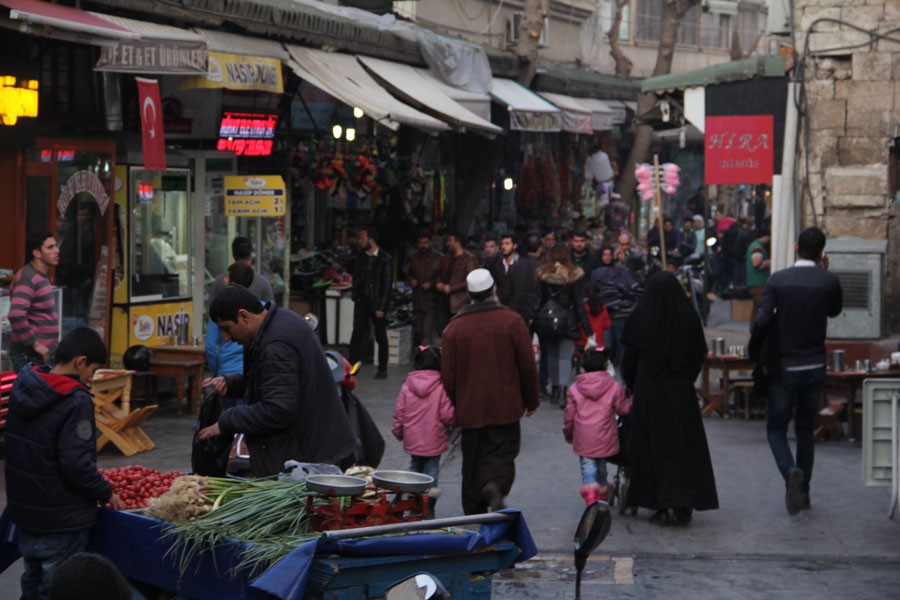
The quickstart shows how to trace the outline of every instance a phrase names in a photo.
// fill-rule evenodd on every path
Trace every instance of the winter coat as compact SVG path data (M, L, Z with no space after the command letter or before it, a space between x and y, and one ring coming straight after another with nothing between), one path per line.
M403 443L404 452L413 456L435 457L440 455L448 449L448 429L455 424L455 411L441 381L441 372L432 370L419 370L410 372L397 398L392 430L393 435Z
M632 402L630 397L626 397L624 388L604 370L577 375L575 382L569 389L564 415L563 432L567 441L572 442L574 453L579 456L594 458L603 458L613 456L619 453L618 429L615 415L625 415L630 412Z
M601 299L607 309L611 319L623 319L630 315L637 303L642 293L642 287L629 268L621 266L600 266L591 273L591 281L601 284Z
M11 520L22 529L34 533L57 533L76 532L90 529L96 522L97 502L107 502L112 496L111 486L97 470L96 431L93 403L89 391L75 379L64 375L51 374L48 367L34 368L29 364L19 372L11 392L5 433L5 470L7 502Z
M353 284L351 296L355 302L365 301L369 303L370 311L386 311L392 286L392 258L383 248L379 248L376 255L371 256L365 251L360 251L356 258L353 271Z
M407 278L417 280L417 287L413 289L412 297L414 310L430 310L437 306L439 294L435 288L443 255L435 250L431 249L424 253L416 252L410 254ZM430 289L423 289L422 284L431 283Z
M539 405L539 393L538 376L530 334L525 323L517 313L492 300L486 300L465 306L449 323L442 334L442 380L447 393L455 407L458 426L464 429L482 428L488 425L506 425L518 422L526 410L535 410Z
M291 459L301 462L336 464L353 452L359 442L353 434L347 415L337 396L337 390L318 338L300 316L288 309L274 308L270 305L255 338L245 352L244 375L229 376L229 396L244 397L246 403L223 411L217 422L224 434L244 433L250 452L251 472L257 477L273 475L282 471L284 461Z
M604 339L606 331L612 327L612 322L604 305L599 313L595 315L591 313L589 304L585 302L584 309L590 322L596 342L600 346L604 346ZM580 335L576 342L576 346L582 347L586 346L589 334L581 327Z
M478 267L478 261L472 253L465 251L457 258L451 254L444 255L438 274L438 281L451 286L449 297L449 309L451 314L457 314L469 301L466 280L467 275Z
M508 307L518 313L530 327L538 308L540 300L540 289L535 273L542 263L538 257L529 254L520 256L519 260L511 266L507 274L503 291L505 296L500 298Z
M575 267L569 269L557 262L552 270L544 272L538 271L541 285L541 302L539 306L543 307L551 298L570 314L568 323L569 327L566 337L573 340L579 338L579 325L589 335L593 335L593 329L583 307L585 292L584 286L586 279L581 268Z

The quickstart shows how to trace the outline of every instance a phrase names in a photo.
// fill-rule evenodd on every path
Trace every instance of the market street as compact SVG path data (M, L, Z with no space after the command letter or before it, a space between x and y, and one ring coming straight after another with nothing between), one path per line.
M689 527L649 522L650 511L640 511L636 517L615 514L610 534L588 563L583 589L583 598L714 598L718 599L795 598L799 593L814 598L893 598L900 583L900 522L888 520L889 487L863 487L861 445L844 441L818 443L812 491L812 509L790 518L784 507L784 489L767 444L763 420L723 419L715 416L705 420L721 506L717 511L696 513ZM571 557L572 535L583 506L577 460L560 433L562 411L546 404L532 418L523 420L523 447L517 463L517 479L507 504L521 509L541 552L535 559L494 577L494 599L560 600L574 598L574 570ZM173 402L166 404L144 427L158 448L126 459L110 448L99 456L102 468L136 463L161 470L189 470L192 417L175 418ZM373 381L374 368L364 367L357 392L387 438L384 468L406 468L408 463L399 443L389 436L393 404L406 370L392 369L387 380ZM459 497L461 454L452 448L440 467L443 494L436 507L439 517L462 515ZM0 576L0 600L17 599L20 562ZM743 327L719 322L719 328L707 329L708 336L721 335L731 343L743 343Z

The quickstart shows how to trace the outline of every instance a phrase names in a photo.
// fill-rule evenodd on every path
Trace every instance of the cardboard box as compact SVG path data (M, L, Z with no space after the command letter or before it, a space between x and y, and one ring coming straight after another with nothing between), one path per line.
M740 321L749 322L753 307L753 303L751 299L731 299L731 321Z

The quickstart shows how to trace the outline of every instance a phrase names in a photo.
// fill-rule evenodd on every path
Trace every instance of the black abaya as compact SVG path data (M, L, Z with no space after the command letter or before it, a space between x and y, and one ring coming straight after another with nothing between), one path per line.
M705 510L718 508L716 488L707 442L694 384L703 364L707 349L699 317L691 306L679 282L671 273L660 272L649 279L644 294L626 323L623 335L625 354L622 365L622 374L627 387L633 391L632 426L630 445L630 476L629 505L653 509L686 508Z

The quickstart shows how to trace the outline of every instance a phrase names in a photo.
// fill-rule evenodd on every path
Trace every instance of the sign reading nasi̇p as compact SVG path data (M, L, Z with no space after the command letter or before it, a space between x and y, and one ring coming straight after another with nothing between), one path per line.
M772 115L747 115L743 116L707 116L705 120L705 184L771 184L773 176L774 146L774 120Z
M225 212L226 216L247 217L271 217L284 216L286 208L286 184L280 175L245 175L240 176L224 176Z

